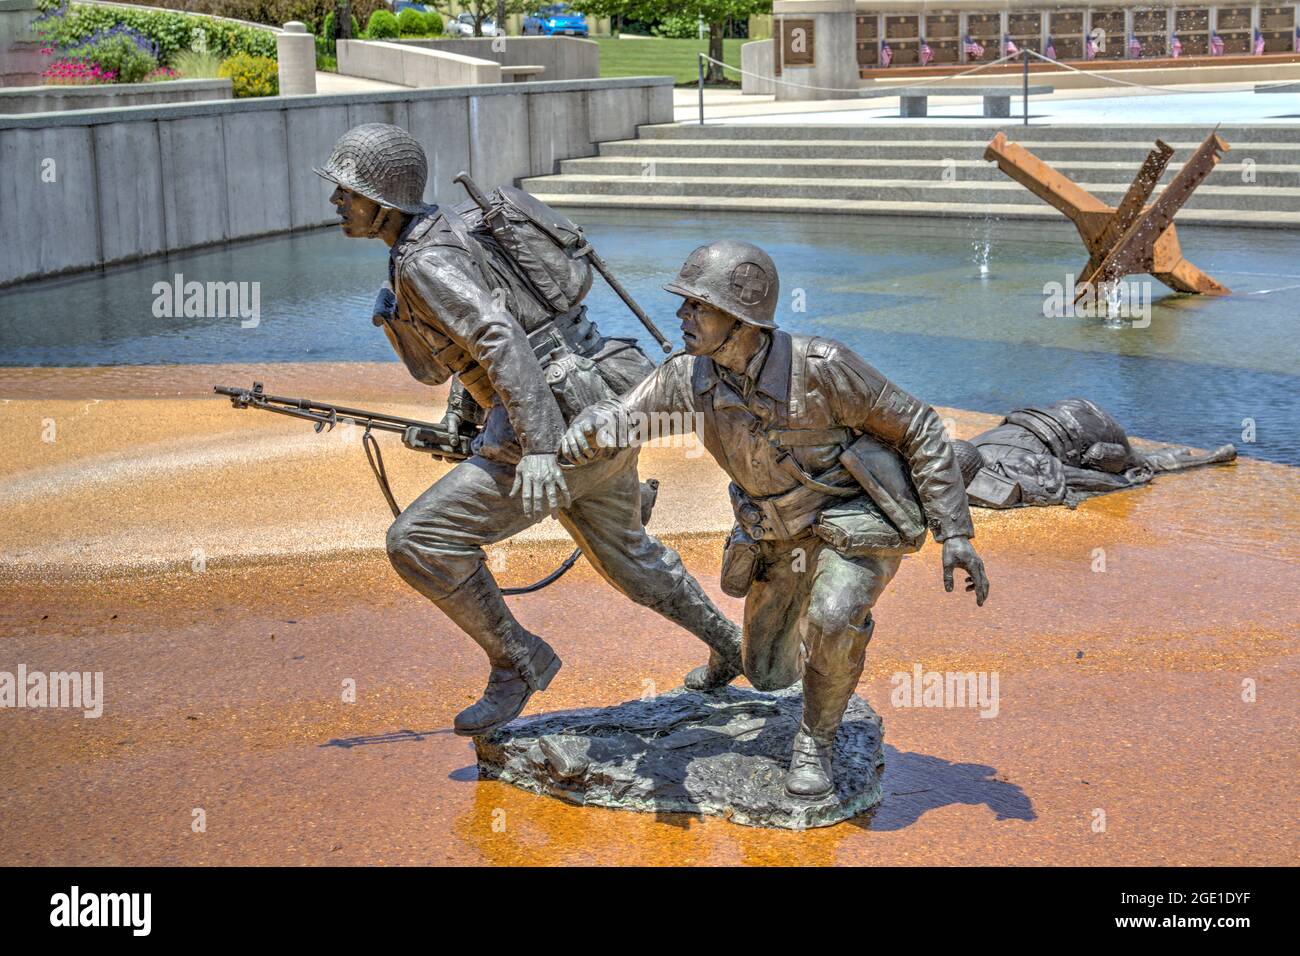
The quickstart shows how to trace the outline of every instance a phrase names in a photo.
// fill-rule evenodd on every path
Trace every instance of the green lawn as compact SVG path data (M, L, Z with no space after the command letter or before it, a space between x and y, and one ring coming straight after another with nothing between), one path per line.
M600 76L605 77L648 75L672 75L677 83L694 83L697 79L697 53L707 53L708 40L663 38L613 39L600 38ZM747 40L737 39L724 39L724 61L729 65L740 67L740 46ZM726 77L727 81L739 84L740 74L727 70Z

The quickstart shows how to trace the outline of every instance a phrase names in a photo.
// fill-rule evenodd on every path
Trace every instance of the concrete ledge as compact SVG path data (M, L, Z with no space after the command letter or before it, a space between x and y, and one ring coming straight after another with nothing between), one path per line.
M360 77L416 88L493 84L502 82L501 66L498 62L435 49L429 49L394 42L361 40L339 40L337 44L338 68L341 75Z
M361 93L318 94L294 97L269 97L236 99L218 102L131 107L115 110L85 110L43 115L38 118L23 116L0 116L0 129L95 125L120 122L146 122L240 112L311 109L335 106L362 106L474 97L521 95L520 85L504 83ZM668 106L667 115L660 109L648 123L671 125L671 93L674 82L670 76L642 76L590 80L544 81L526 84L527 95L561 92L589 91L609 94L621 90L649 91L653 95L662 90L668 97L654 96L657 101Z
M117 108L129 106L232 99L232 81L227 78L165 81L144 83L92 85L49 85L0 88L0 115L5 115Z
M517 37L505 38L504 49L494 49L495 38L415 39L390 41L397 44L473 57L496 62L503 66L539 65L545 67L545 78L552 80L591 79L599 77L599 45L594 41L580 38L539 36Z

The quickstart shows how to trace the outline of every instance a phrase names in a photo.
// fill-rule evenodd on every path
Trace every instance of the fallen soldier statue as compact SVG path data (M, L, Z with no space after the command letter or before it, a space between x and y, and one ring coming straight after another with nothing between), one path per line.
M1228 443L1206 454L1175 446L1142 453L1132 448L1122 425L1096 404L1086 399L1068 399L1044 408L1026 408L1011 412L999 425L965 441L952 441L971 505L996 509L1064 504L1072 508L1089 496L1145 485L1158 473L1178 471L1203 465L1232 462L1238 456L1234 445Z

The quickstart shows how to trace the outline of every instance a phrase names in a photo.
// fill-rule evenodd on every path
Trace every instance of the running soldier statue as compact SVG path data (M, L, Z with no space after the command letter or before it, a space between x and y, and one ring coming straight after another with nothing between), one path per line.
M978 435L970 441L953 441L971 505L994 509L1062 504L1072 507L1088 496L1147 484L1156 473L1177 471L1208 464L1232 462L1238 453L1231 443L1202 454L1187 448L1163 448L1145 454L1132 448L1123 426L1096 404L1086 399L1068 399L1044 408L1026 408L1013 411L997 426Z
M482 423L471 457L455 466L400 514L387 534L387 552L396 571L484 648L492 668L482 698L455 717L454 732L467 736L485 735L518 715L534 692L545 689L561 665L554 649L515 620L484 560L483 545L502 541L553 513L601 575L624 594L693 633L711 647L709 662L687 675L687 686L702 690L724 685L740 673L740 630L724 617L671 550L644 530L636 450L562 472L557 453L566 422L595 401L618 397L655 367L632 340L602 337L580 303L592 280L589 263L571 254L582 238L577 227L532 197L508 187L496 190L489 210L472 201L454 208L425 205L426 153L413 137L396 126L366 123L342 135L319 175L336 184L330 200L338 209L343 233L352 238L379 238L391 248L387 281L379 296L374 317L415 379L432 386L454 379L447 420Z
M776 690L803 679L803 713L785 784L791 796L819 799L833 791L832 744L862 671L874 625L871 610L906 554L921 548L927 526L942 544L945 587L952 591L954 568L963 567L980 606L989 591L982 563L969 542L974 533L961 476L934 409L903 392L846 347L834 341L779 331L774 321L779 285L775 266L766 252L746 242L721 241L695 249L667 290L685 299L678 313L686 347L620 399L601 401L577 417L560 445L572 460L597 460L624 453L610 436L633 434L627 424L657 413L678 413L699 422L705 446L732 479L730 491L736 521L723 556L723 591L746 599L743 640L744 674L758 690Z

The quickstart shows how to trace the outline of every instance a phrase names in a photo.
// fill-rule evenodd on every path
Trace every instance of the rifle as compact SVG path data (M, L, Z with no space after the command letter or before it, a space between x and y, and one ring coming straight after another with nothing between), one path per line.
M315 431L331 430L340 422L363 426L362 443L370 466L395 518L402 512L392 492L378 444L371 432L377 430L401 434L404 446L450 461L462 461L473 455L469 445L478 432L478 426L464 421L457 430L451 430L440 424L420 421L367 410L316 402L306 399L267 395L261 382L255 382L252 389L215 385L214 393L229 396L235 409L255 408L313 422ZM581 555L581 548L576 548L555 571L531 585L502 589L503 594L511 596L535 592L556 580L571 568ZM658 484L651 478L648 497L643 493L643 522L648 519Z
M368 410L317 402L307 399L270 395L265 393L261 382L255 382L252 389L215 385L214 393L229 396L233 407L238 409L251 408L268 411L313 422L315 431L331 430L341 422L363 426L362 443L370 465L395 517L401 513L389 486L381 452L371 431L385 431L401 434L403 444L412 449L429 453L436 457L452 461L460 461L471 457L470 443L477 433L477 426L464 422L458 430L452 431L440 424L420 421Z

